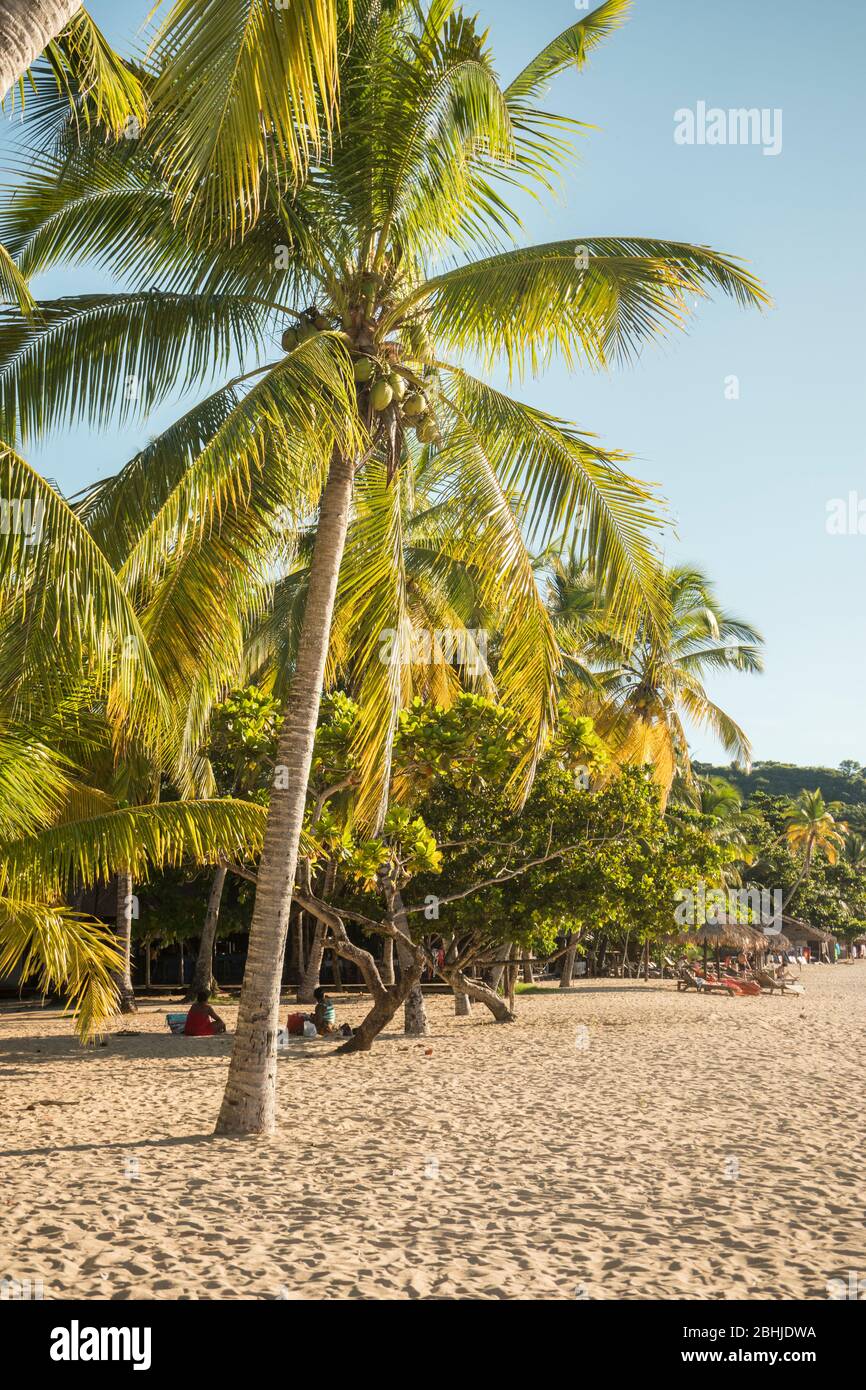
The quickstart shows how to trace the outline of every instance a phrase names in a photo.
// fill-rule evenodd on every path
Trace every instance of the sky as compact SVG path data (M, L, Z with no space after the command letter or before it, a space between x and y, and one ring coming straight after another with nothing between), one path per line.
M861 0L837 0L830 10L805 1L636 0L631 21L595 51L588 68L558 77L545 105L590 124L557 200L525 206L525 243L606 235L639 235L700 243L745 259L773 296L774 307L764 314L721 300L701 306L684 333L646 351L639 364L608 375L570 374L559 365L513 388L517 394L632 456L631 472L658 483L677 524L665 550L669 561L696 563L712 576L723 605L757 626L766 640L764 675L713 675L709 693L748 731L755 759L834 766L847 757L866 763L863 694L866 683L866 623L863 609L866 539L850 521L827 524L835 499L866 500L861 419L866 340L861 328L866 294L866 182L864 174L866 7ZM99 435L84 429L64 430L28 450L29 460L69 494L116 469L177 413L169 402L140 425ZM465 7L488 23L497 66L506 79L586 9L578 0L489 0ZM767 146L782 145L770 155L761 143L677 143L683 110L698 111L755 108L767 112ZM89 0L89 10L122 52L132 52L150 0ZM80 267L52 271L34 285L48 297L108 287L99 271ZM694 733L691 752L700 760L727 760L710 735Z

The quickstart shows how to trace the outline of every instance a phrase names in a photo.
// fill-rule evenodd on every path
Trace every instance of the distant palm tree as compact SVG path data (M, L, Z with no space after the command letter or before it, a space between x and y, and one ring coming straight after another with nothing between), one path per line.
M666 600L666 617L659 623L641 622L633 640L625 640L611 629L605 608L596 616L589 609L585 588L581 588L580 610L588 614L582 634L582 656L596 683L597 693L584 693L573 687L574 699L583 700L619 764L650 765L666 800L677 776L686 788L694 788L685 722L710 730L727 751L746 764L751 754L749 739L735 720L711 700L704 684L707 676L717 671L761 672L761 636L753 626L722 609L706 574L692 566L678 566L661 571L660 584ZM718 806L721 794L717 788L714 798Z
M803 859L801 871L784 905L791 902L801 885L809 879L816 856L823 854L831 866L836 864L848 835L848 825L837 821L818 790L812 791L804 790L788 804L784 837L792 854Z
M866 870L866 837L858 833L849 832L844 846L844 858L851 867L858 871Z

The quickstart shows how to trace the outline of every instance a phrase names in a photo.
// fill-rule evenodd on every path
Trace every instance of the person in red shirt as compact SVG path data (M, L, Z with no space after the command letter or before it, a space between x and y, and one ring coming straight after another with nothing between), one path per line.
M184 1032L185 1036L208 1036L226 1032L226 1026L224 1022L216 1013L208 1002L208 991L198 993L197 999L188 1012Z

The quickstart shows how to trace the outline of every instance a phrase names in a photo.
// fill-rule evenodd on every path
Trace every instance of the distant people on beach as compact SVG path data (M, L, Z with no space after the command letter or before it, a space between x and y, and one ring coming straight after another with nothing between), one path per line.
M185 1036L209 1036L226 1033L226 1025L208 1002L209 996L207 991L198 993L196 1001L191 1007L188 1013L184 1030Z

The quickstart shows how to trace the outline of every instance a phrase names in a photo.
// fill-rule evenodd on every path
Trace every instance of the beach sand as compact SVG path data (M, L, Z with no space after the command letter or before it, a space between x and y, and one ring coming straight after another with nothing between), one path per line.
M805 996L728 999L677 993L673 983L603 980L518 998L519 1022L498 1026L483 1009L457 1020L449 998L430 998L431 1036L422 1042L387 1034L369 1055L337 1058L332 1041L298 1042L279 1061L278 1132L272 1141L211 1139L223 1088L232 1038L183 1039L165 1031L166 1002L143 1004L136 1018L115 1024L107 1047L82 1051L60 1012L10 1000L0 1006L0 1276L41 1281L44 1298L225 1298L826 1299L828 1279L865 1278L863 1064L866 1029L866 963L804 969ZM366 1005L358 998L338 1001L338 1020L359 1021ZM231 1029L236 1009L219 1006ZM141 1036L116 1036L126 1026Z

